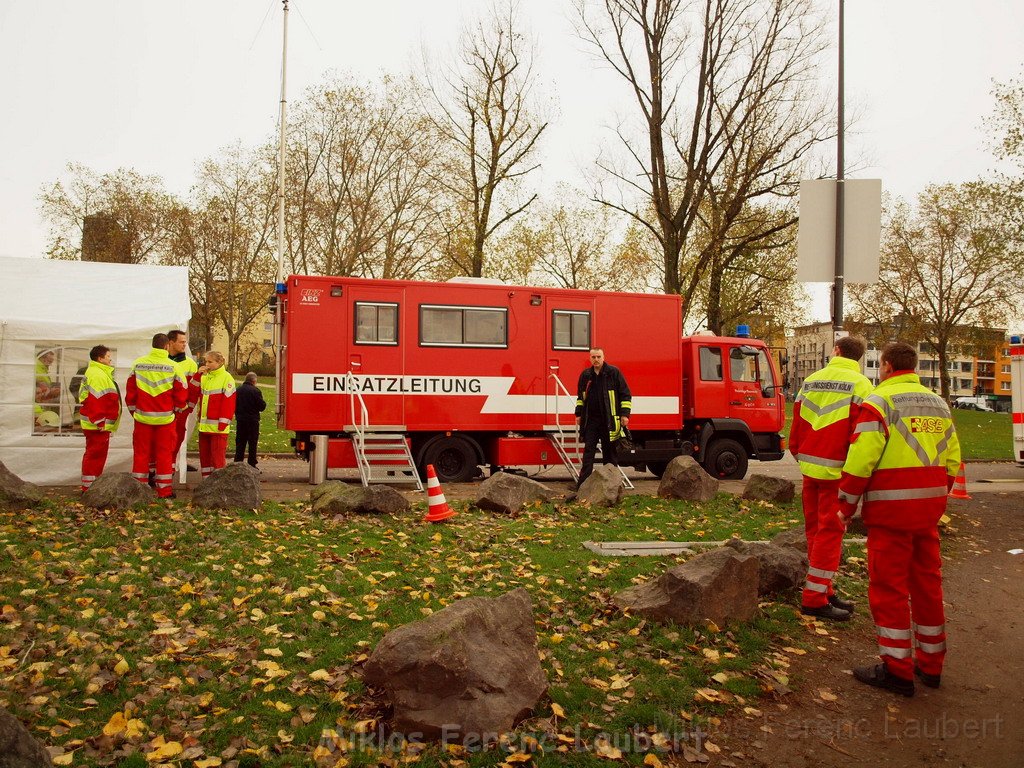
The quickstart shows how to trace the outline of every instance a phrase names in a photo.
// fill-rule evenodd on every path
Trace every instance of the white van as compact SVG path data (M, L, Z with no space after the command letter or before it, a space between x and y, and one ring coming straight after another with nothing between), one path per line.
M955 399L953 405L955 408L988 412L996 412L990 399L985 396L963 396Z

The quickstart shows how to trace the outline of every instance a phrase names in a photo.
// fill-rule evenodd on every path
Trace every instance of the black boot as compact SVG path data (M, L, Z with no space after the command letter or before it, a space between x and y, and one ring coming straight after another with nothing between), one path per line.
M915 662L914 671L917 678L926 686L932 688L939 688L941 683L941 674L931 674L923 672Z
M847 611L852 614L855 608L855 604L851 601L840 598L837 594L833 594L828 597L829 604L841 610Z
M813 607L807 606L801 606L801 613L803 614L833 621L846 621L850 619L851 615L850 611L840 609L827 602L825 605Z
M870 666L857 667L853 669L853 675L860 682L909 697L913 696L915 692L915 685L913 680L907 680L888 673L884 663Z

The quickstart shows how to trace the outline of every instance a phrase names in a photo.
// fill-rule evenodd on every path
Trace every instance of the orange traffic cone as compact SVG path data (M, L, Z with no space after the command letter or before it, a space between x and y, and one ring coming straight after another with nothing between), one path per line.
M454 516L456 512L449 507L433 466L427 464L427 478L428 512L424 520L431 523L438 523Z
M965 499L969 499L973 498L967 492L965 474L965 465L962 461L957 476L952 489L949 494L949 498Z

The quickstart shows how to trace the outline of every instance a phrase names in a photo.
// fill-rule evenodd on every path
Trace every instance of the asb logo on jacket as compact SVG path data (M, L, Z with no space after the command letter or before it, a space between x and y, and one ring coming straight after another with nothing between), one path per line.
M929 417L911 417L910 422L911 432L916 433L943 433L945 429L944 419Z

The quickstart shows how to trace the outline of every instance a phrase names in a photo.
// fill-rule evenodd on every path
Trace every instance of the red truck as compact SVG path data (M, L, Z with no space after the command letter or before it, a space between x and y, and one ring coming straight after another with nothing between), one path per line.
M311 482L323 481L327 468L359 468L364 482L422 477L427 464L434 466L440 481L466 481L489 469L566 464L575 476L581 451L575 436L574 413L578 375L589 364L589 348L603 347L607 361L621 369L632 391L631 431L637 448L629 463L660 476L672 457L691 454L716 478L743 478L750 458L775 461L783 456L784 403L779 377L765 343L749 338L682 335L681 297L675 295L604 292L507 285L488 280L458 279L446 283L295 275L278 286L275 304L280 337L278 418L280 426L295 433L295 452L311 462Z

